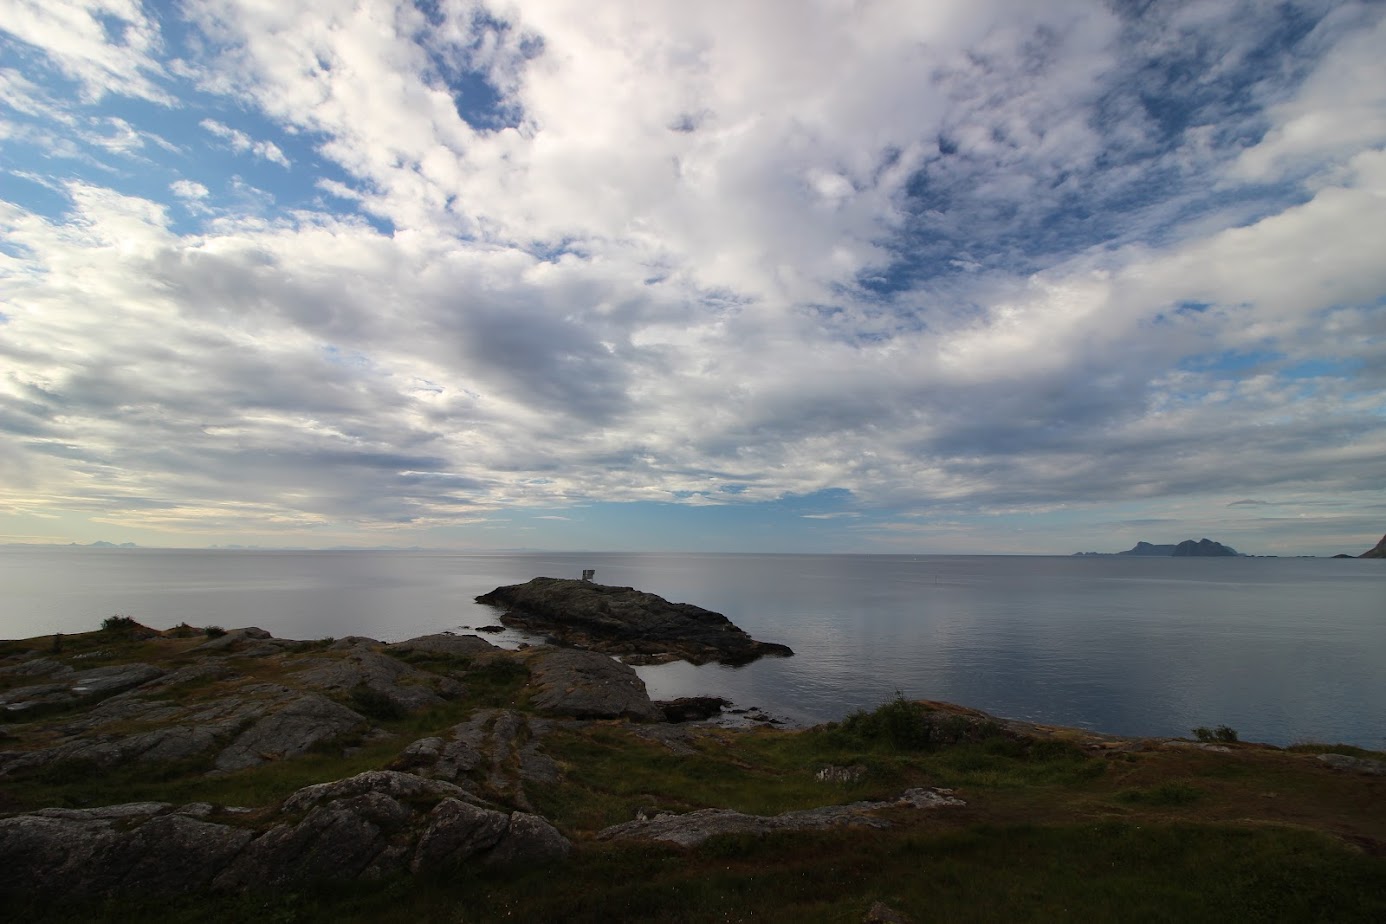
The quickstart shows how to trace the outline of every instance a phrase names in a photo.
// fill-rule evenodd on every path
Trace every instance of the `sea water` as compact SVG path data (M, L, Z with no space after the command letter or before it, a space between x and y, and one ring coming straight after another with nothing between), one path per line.
M10 638L90 630L108 615L123 614L160 629L179 623L261 627L286 638L362 635L388 641L444 630L465 631L497 622L499 613L472 600L493 587L539 576L574 577L594 567L597 582L630 586L721 612L758 639L789 644L797 654L736 668L674 664L638 668L653 696L718 695L802 723L833 720L896 695L952 701L1005 716L1138 735L1187 735L1194 725L1230 724L1246 739L1283 744L1310 739L1386 748L1386 561L1318 559L807 555L166 550L14 546L0 549L0 636ZM509 647L525 640L513 631L488 636Z

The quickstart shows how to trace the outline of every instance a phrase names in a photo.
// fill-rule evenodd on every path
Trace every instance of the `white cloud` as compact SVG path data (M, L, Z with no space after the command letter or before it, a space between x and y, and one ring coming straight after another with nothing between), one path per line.
M196 233L176 234L164 205L87 182L66 186L72 210L61 218L8 206L1 273L12 296L0 349L6 432L24 434L4 458L0 505L36 512L65 505L117 522L266 529L372 528L475 522L499 507L554 507L597 499L743 503L842 489L859 508L803 517L850 522L864 505L908 511L1053 511L1066 505L1203 495L1280 502L1316 485L1345 497L1379 489L1386 331L1378 228L1386 227L1386 162L1375 127L1386 106L1370 78L1380 16L1360 32L1322 25L1317 65L1240 77L1272 31L1244 6L1211 4L1148 24L1096 3L804 3L584 5L532 1L478 18L479 4L445 3L432 24L410 4L193 1L184 7L215 53L180 72L312 142L348 181L312 173L313 166L208 115L200 126L234 150L278 163L325 205L386 219L381 232L358 215L288 211L240 178L217 180L217 210L201 182L165 180L173 198L205 219ZM1206 66L1153 77L1163 56L1197 52ZM461 71L489 81L500 102L481 113ZM15 77L27 113L42 117L40 92ZM894 520L870 528L901 533L942 527ZM131 150L148 130L126 124Z
M0 30L44 52L48 60L69 78L78 82L84 99L95 102L110 92L171 105L173 98L155 81L165 72L157 58L161 44L157 21L147 15L138 0L9 0L0 7Z
M250 153L254 156L280 165L286 168L291 166L290 162L279 147L270 141L258 141L241 131L210 118L202 120L200 124L203 129L227 142L230 148L237 153Z
M170 184L170 189L179 199L192 200L200 200L209 197L209 190L203 185L194 181L184 180L179 180Z
M1386 46L1386 19L1363 23L1363 8L1348 3L1319 28L1337 41L1325 60L1298 89L1292 98L1269 107L1274 125L1258 143L1242 152L1231 168L1233 178L1257 181L1274 181L1285 169L1300 170L1321 164L1326 157L1331 164L1366 147L1386 144L1386 60L1380 50Z

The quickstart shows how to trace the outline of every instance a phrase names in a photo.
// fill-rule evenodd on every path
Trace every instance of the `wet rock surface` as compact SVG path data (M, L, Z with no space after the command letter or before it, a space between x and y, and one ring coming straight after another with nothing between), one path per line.
M654 704L661 713L664 721L672 723L679 723L695 721L703 721L721 715L724 710L732 705L730 701L719 697L695 696L663 701L655 701Z
M607 586L584 581L539 577L524 584L503 586L476 598L477 602L506 609L500 621L506 626L553 637L567 645L629 657L632 663L656 663L681 659L697 664L709 663L744 664L766 655L788 656L794 653L785 645L756 641L722 615L691 604L670 602L658 596L626 587Z

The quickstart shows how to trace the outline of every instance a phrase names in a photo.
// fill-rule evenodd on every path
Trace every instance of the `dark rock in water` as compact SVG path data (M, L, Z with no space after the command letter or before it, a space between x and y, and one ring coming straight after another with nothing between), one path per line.
M1365 559L1386 559L1386 536L1383 536L1382 540L1372 549L1364 553L1359 557Z
M657 701L653 704L661 710L666 722L676 723L705 720L721 714L722 710L731 705L730 701L717 697L684 697L667 701Z
M575 649L555 649L538 656L532 667L532 679L540 692L530 701L537 710L561 716L588 719L627 718L639 721L658 721L664 716L650 700L644 684L632 668L598 652Z
M793 655L787 646L756 641L729 621L724 615L686 603L672 603L652 593L576 580L539 577L524 584L503 586L476 598L477 602L507 609L500 621L506 625L538 634L547 634L571 646L621 655L635 655L666 660L684 659L696 664L715 662L742 665L765 655Z
M499 625L489 625L485 626L477 627L476 631L494 634L495 633L499 633L504 631L504 627Z

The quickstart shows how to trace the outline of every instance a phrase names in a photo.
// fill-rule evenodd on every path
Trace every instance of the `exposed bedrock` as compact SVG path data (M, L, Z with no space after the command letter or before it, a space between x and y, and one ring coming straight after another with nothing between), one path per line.
M80 810L51 809L0 819L0 892L81 898L116 893L173 894L196 890L255 891L318 882L378 878L399 873L446 872L466 864L531 866L563 860L571 850L570 842L545 820L529 813L500 811L478 803L466 790L449 783L391 771L370 771L343 780L306 787L289 797L272 813L270 827L262 832L217 821L217 810L201 803L178 808L160 802Z

